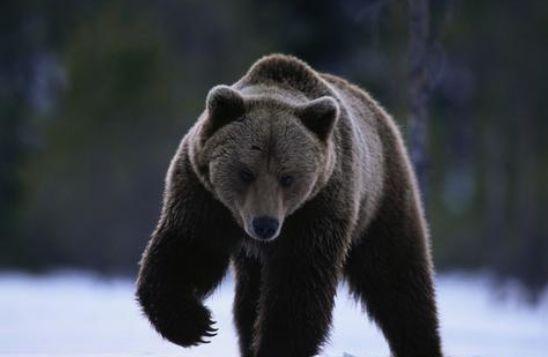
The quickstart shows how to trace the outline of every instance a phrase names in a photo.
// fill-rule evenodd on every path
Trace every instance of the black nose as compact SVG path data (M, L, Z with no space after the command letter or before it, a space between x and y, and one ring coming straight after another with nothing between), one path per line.
M260 238L264 239L268 239L272 237L277 231L279 224L278 220L274 218L266 216L261 216L253 219L253 225L254 233Z

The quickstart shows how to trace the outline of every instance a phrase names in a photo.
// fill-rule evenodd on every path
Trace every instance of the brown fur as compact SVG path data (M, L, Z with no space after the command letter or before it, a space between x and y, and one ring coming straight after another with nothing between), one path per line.
M162 217L142 258L137 294L144 311L158 331L166 338L183 346L195 345L212 334L210 314L201 302L224 277L230 259L234 264L237 282L234 310L242 356L312 356L318 353L328 334L337 284L344 277L351 291L381 328L395 356L441 356L428 235L414 175L399 132L393 121L366 92L335 76L318 73L294 57L274 55L259 60L242 79L230 87L215 87L208 96L205 111L183 140L168 172ZM260 240L253 219L263 216L271 217L281 223L270 239ZM290 185L280 184L291 175Z

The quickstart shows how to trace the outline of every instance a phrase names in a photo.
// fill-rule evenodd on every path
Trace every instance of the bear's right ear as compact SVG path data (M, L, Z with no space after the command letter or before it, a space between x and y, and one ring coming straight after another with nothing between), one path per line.
M241 94L237 91L226 85L219 85L212 88L208 94L206 101L207 117L203 134L203 139L206 139L210 137L218 130L227 124L242 117L245 112L244 100Z

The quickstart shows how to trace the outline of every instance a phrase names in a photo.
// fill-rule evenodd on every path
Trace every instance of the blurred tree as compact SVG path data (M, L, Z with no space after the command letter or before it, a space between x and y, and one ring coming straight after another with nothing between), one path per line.
M429 114L428 111L430 92L430 87L428 71L428 67L430 52L430 5L428 0L409 0L409 38L410 78L409 82L410 120L409 118L410 132L410 148L411 156L417 175L423 196L427 195L427 160L426 147L428 143L427 135Z
M29 90L30 62L33 46L29 26L25 5L15 1L2 2L1 9L2 14L0 31L3 35L0 39L0 264L5 265L13 264L17 259L17 250L7 246L16 243L18 213L16 208L21 198L21 185L19 173L19 168L24 158L25 148L23 141L23 130L26 124L26 103Z
M178 77L166 57L162 36L142 8L122 7L122 2L111 2L98 9L97 15L83 21L76 30L67 47L66 61L69 83L62 100L61 110L46 128L45 135L46 147L27 167L26 175L29 194L29 213L26 218L33 223L27 231L30 242L42 248L34 254L38 263L46 257L50 263L65 265L81 265L105 271L123 271L133 265L157 212L149 203L159 196L161 185L149 183L161 180L160 170L169 155L164 146L156 145L173 127L176 104L168 93L170 76ZM151 158L165 156L165 161L154 162Z

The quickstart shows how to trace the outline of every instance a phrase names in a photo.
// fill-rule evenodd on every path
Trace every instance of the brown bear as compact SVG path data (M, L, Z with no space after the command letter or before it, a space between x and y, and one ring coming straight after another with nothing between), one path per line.
M235 85L214 87L208 94L204 112L183 139L168 170L161 218L143 255L137 285L137 299L156 330L166 339L185 347L202 343L215 334L210 312L202 303L224 277L230 262L234 264L236 281L234 311L241 356L312 356L318 353L329 332L337 285L343 279L383 332L394 355L401 357L435 357L441 354L428 234L414 174L399 131L390 116L363 90L336 76L319 73L295 57L272 55L260 59Z

